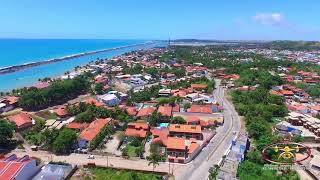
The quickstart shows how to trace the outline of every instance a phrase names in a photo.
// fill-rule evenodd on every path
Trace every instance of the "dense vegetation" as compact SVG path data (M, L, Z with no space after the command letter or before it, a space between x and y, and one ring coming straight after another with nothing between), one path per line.
M73 144L74 144L77 137L77 136L76 132L70 129L63 129L63 130L59 132L59 134L55 140L53 141L52 148L53 152L58 153L64 153L68 152L71 148Z
M83 94L87 91L89 87L89 83L88 79L84 76L79 76L73 79L63 80L58 80L53 82L49 87L44 89L40 89L32 88L24 92L21 96L19 100L19 106L25 109L30 110L35 110L43 108L46 108L50 106L58 104L62 104L69 100L74 98L78 96L79 95Z
M157 175L150 173L136 171L128 170L124 170L101 168L93 168L89 170L92 172L92 176L86 176L85 179L88 180L94 179L99 180L106 180L104 179L113 180L120 180L118 179L125 180L154 180L161 179L161 175Z
M0 145L1 147L5 147L13 136L14 128L14 126L12 124L5 120L1 119L0 120Z
M80 102L79 105L67 105L66 111L67 109L68 114L73 116L76 115L75 120L77 122L83 123L84 122L88 123L92 122L95 118L108 118L110 117L118 120L122 122L128 122L131 120L129 115L124 111L123 111L118 108L112 109L114 110L103 108L105 107L98 107L92 104L87 104L83 102Z

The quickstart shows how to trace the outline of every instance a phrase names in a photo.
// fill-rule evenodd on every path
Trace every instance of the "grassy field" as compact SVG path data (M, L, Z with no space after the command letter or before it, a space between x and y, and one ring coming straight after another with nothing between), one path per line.
M161 178L161 175L154 174L147 172L143 172L128 170L123 170L104 168L90 168L91 175L89 175L85 176L84 180L94 180L92 179L99 180L156 180Z

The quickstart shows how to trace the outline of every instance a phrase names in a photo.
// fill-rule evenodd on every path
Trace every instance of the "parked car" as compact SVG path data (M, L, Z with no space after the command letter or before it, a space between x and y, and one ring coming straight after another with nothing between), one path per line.
M94 155L90 155L89 154L88 159L95 159Z

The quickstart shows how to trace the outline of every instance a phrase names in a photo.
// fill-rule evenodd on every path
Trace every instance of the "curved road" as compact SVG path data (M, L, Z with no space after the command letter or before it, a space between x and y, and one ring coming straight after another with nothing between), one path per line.
M220 85L220 80L216 80L216 88L213 93L214 97L224 108L223 114L224 116L224 123L222 127L217 128L217 133L212 139L208 145L202 151L188 166L184 168L185 170L182 175L176 174L176 179L181 180L186 180L184 179L193 180L206 180L209 175L209 168L219 163L219 162L225 154L229 148L232 140L234 136L233 132L239 132L241 127L240 118L234 107L232 103L227 100L224 95L224 89Z

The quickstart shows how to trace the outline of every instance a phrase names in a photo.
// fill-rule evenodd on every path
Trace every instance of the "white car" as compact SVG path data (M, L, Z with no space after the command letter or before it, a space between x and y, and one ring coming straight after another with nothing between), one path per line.
M95 159L94 155L90 155L89 154L88 159Z

